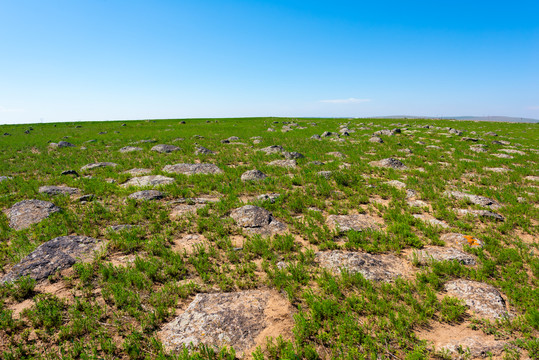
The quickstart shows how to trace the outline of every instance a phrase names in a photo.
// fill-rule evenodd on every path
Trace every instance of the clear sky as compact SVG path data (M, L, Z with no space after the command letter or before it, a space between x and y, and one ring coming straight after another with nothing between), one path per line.
M458 1L312 1L228 1L44 0L0 0L0 123L195 117L268 116L343 116L424 115L428 116L493 115L539 118L539 1Z

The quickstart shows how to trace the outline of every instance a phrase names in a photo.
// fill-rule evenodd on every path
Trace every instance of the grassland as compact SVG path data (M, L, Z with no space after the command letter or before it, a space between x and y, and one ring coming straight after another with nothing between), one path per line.
M539 125L416 119L307 119L257 118L249 119L201 119L73 123L0 126L0 176L11 177L0 182L0 208L5 211L23 199L49 200L63 210L19 232L10 227L7 215L0 212L0 277L44 242L63 235L85 235L98 239L103 246L92 258L61 271L38 283L28 276L0 286L0 358L7 359L229 359L242 356L231 347L215 348L210 344L171 354L158 336L160 329L184 310L198 293L232 292L251 289L271 289L279 292L292 305L293 330L266 340L249 356L258 359L409 359L450 358L456 355L433 348L426 334L442 328L448 336L466 328L507 344L498 356L510 359L539 358L539 183L533 177L539 176ZM375 282L353 272L330 273L315 261L317 251L341 250L375 254L392 254L411 263L414 272L390 282ZM444 284L458 278L490 284L502 293L511 317L488 319L474 315L462 300L444 295ZM478 260L472 267L455 261L437 261L421 266L410 254L427 246L447 246L441 238L446 233L463 233L483 241L484 248L463 247ZM246 234L229 216L232 211L246 204L264 207L287 226L287 232L269 237ZM137 189L120 186L132 177L124 171L135 168L150 168L151 174L175 178L175 182L158 188L166 197L156 201L136 201L127 197ZM480 210L484 207L443 195L449 189L491 198L502 205L496 210L506 221L460 214L454 209ZM383 224L378 230L341 232L327 225L328 215L367 214ZM162 172L165 165L196 162L213 163L223 170L223 174L189 176ZM255 150L275 144L304 155L293 169L267 165L284 156ZM92 201L80 201L77 196L61 195L52 197L37 190L43 185L66 185L95 196ZM218 200L177 217L170 217L173 200L205 198ZM399 158L409 169L403 171L372 166L369 162L389 158ZM368 141L374 131L399 127L403 133L382 137L383 144ZM262 181L242 182L241 174L255 168L269 176ZM413 214L427 214L449 226L444 228L420 221ZM172 144L181 149L167 154L149 150L156 144ZM113 161L117 166L80 171L84 164ZM311 139L325 131L337 133L345 123L351 134ZM410 206L405 190L410 188L426 206ZM181 242L189 235L198 235L202 241L190 247ZM107 228L124 223L137 226L117 233ZM256 199L260 194L281 194L274 202ZM117 150L128 145L142 147L142 151L122 153ZM194 155L198 145L210 149L216 154ZM73 143L75 147L50 147L61 140ZM389 180L403 181L406 189L389 185ZM469 147L483 143L485 152L475 152ZM62 175L63 170L76 170L81 176ZM449 127L464 131L461 135L447 133ZM238 136L240 141L220 142L232 136ZM321 171L331 171L329 178L317 174ZM492 154L507 154L513 158L499 158ZM471 358L463 348L461 358ZM477 144L462 137L478 138ZM342 158L327 154L341 152ZM139 143L152 138L156 143ZM491 143L502 140L511 144Z

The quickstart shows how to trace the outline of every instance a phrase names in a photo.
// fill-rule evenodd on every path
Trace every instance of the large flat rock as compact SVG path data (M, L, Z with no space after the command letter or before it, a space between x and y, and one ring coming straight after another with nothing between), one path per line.
M6 210L6 215L10 221L9 226L16 230L20 230L25 229L32 225L40 222L54 213L62 210L52 203L46 201L31 199L33 200L24 200L13 205L10 209Z
M383 160L369 162L369 165L377 167L390 168L397 170L405 170L409 168L400 161L400 160L392 158L387 158L385 159L381 159Z
M1 282L11 282L22 276L29 276L37 281L44 280L57 271L70 267L76 262L78 258L83 258L89 255L96 249L98 241L92 237L72 235L74 236L64 236L55 238L42 244L17 264L2 278Z
M471 310L481 317L492 318L500 318L505 317L508 315L505 302L500 293L496 288L488 284L479 282L461 279L450 281L443 286L449 295L464 300Z
M474 204L482 206L489 207L493 209L496 209L500 207L500 204L494 200L486 197L477 195L469 194L459 191L446 191L444 194L447 196L452 197L459 200L463 199L468 201Z
M328 216L327 221L328 225L333 229L337 229L341 232L345 232L351 230L359 231L370 230L379 230L379 224L375 220L375 219L367 215L361 214L357 214L355 215L332 215Z
M476 257L456 248L448 247L427 246L421 250L415 251L414 253L417 258L418 262L423 265L427 265L434 261L451 261L455 260L459 262L464 265L476 265Z
M220 174L224 172L220 168L213 164L205 163L196 164L186 163L179 163L181 164L170 165L166 165L162 170L165 172L172 173L189 175L200 174Z
M275 337L281 335L285 338L289 338L293 324L290 304L276 292L264 290L252 290L232 293L198 294L185 311L171 322L165 325L159 335L166 349L173 352L180 352L186 347L198 346L204 344L217 348L225 346L233 347L239 353L253 351L257 345L265 345L266 337L270 336Z
M52 196L57 195L72 195L80 193L80 190L76 188L65 186L41 186L38 191L41 193L44 193Z
M176 179L160 175L148 175L144 176L136 177L132 178L122 185L123 187L127 187L131 186L138 187L153 186L166 185L174 183Z
M110 162L100 162L96 163L91 163L86 165L82 167L81 168L82 171L87 170L91 170L96 168L111 167L116 167L117 165L116 163Z
M274 218L270 212L263 208L251 205L247 205L232 211L230 216L235 220L236 224L248 232L254 234L259 234L265 236L270 236L274 234L283 232L287 229L286 225Z
M447 233L441 235L440 238L443 241L450 244L452 246L456 246L461 248L467 245L473 248L482 248L484 243L480 240L473 237L469 235L465 235L458 233Z
M365 253L335 250L331 251L318 252L316 255L316 260L322 267L327 269L336 274L340 274L341 270L344 269L351 273L361 273L366 279L376 281L383 281L388 282L405 275L407 271L407 267L401 259L393 255L376 254L376 255Z

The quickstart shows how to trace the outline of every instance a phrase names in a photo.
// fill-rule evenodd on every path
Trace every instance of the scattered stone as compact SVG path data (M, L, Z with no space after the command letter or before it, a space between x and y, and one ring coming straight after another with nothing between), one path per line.
M396 180L390 180L392 181L388 181L387 184L396 188L400 189L404 189L406 186L406 184L400 181Z
M316 134L312 136L311 135L311 139L316 140L321 140L321 136L317 134Z
M326 251L316 253L315 259L322 267L327 269L336 274L340 274L343 268L351 273L361 273L367 279L373 281L379 281L390 282L405 274L406 270L405 266L400 259L393 255L372 255L367 253L336 251Z
M335 156L333 157L341 158L341 159L346 157L346 155L340 152L330 152L326 153L326 155Z
M379 136L383 135L388 136L393 136L397 134L401 133L401 129L397 128L392 130L386 129L380 130L373 133L374 136Z
M15 204L9 209L5 211L6 215L10 221L9 226L16 230L22 230L27 228L32 225L40 222L54 213L61 211L61 209L52 203L46 201L31 199L33 200L24 200Z
M280 194L278 193L271 193L269 194L263 194L258 196L257 199L257 200L262 201L268 201L271 203L275 203L276 199L280 197Z
M407 202L410 207L417 207L421 208L428 207L428 204L425 202L421 200L412 200Z
M499 203L489 198L482 196L474 195L465 193L458 191L447 191L443 193L447 196L452 197L459 200L463 199L468 201L473 204L489 207L493 209L496 209L500 207Z
M504 168L496 167L492 168L488 167L485 167L484 170L489 171L490 171L498 173L503 173L507 172L512 171L512 170Z
M233 210L230 216L234 219L238 226L242 227L246 231L254 234L258 234L266 236L270 236L276 233L280 233L286 230L286 225L275 219L270 212L263 208L251 205L247 205L240 208Z
M328 131L326 131L322 133L321 137L329 137L335 135L337 135L333 133Z
M476 261L475 257L467 253L455 248L449 247L444 247L428 246L423 249L418 251L413 251L414 257L418 260L419 264L423 265L427 265L433 261L451 261L455 260L464 265L476 265Z
M444 222L427 215L423 214L413 214L413 217L429 224L434 227L449 228L448 224Z
M294 168L298 165L297 164L296 160L292 159L290 160L274 160L267 164L270 166L276 166L288 168Z
M220 174L224 172L214 164L206 163L195 164L185 163L178 164L172 165L167 165L161 170L169 173L183 174L187 175L202 174Z
M484 243L480 240L473 237L469 235L465 235L458 233L447 233L441 235L440 238L443 241L452 245L457 246L462 248L465 245L469 246L472 248L482 248Z
M505 349L508 343L498 340L485 340L484 338L477 336L466 337L448 342L448 343L441 346L440 349L447 351L451 354L452 358L459 359L468 357L464 354L469 354L469 357L474 358L488 358L490 355L495 356L499 356Z
M12 179L12 177L6 176L0 176L0 182L1 182Z
M134 144L138 144L151 143L156 143L157 141L158 140L150 139L143 139L145 140L141 140L134 142Z
M108 167L116 167L117 165L116 163L108 162L100 162L98 163L94 163L88 164L82 167L81 170L81 171L90 170L97 168Z
M206 148L201 146L197 146L196 149L195 154L198 155L211 155L216 153Z
M451 134L458 135L456 136L461 136L463 133L463 131L455 129L450 129L449 132Z
M119 152L124 153L126 153L138 151L142 151L143 149L139 147L127 146L125 147L121 147L123 148L119 149Z
M38 189L39 193L44 193L51 196L63 194L64 195L72 195L80 193L80 189L64 186L42 186Z
M73 175L75 177L79 177L79 174L74 170L66 170L61 172L61 175Z
M12 268L11 271L4 276L1 281L2 283L11 282L23 276L29 276L35 280L40 281L46 279L57 271L71 267L76 262L78 258L86 258L97 246L97 240L92 237L71 235L73 236L63 236L55 238L42 244Z
M57 147L59 148L72 147L76 147L75 145L66 141L60 141L59 143L58 141Z
M393 158L387 158L382 160L369 162L369 165L379 167L392 168L398 170L404 170L408 169L408 167L398 160Z
M470 150L478 153L485 153L488 151L482 147L474 146L470 146Z
M276 130L272 128L268 128L267 131L269 132L273 132Z
M505 219L502 215L489 211L485 210L475 210L461 209L457 209L457 212L461 215L467 215L469 214L475 217L481 217L491 219L502 222L506 220Z
M316 173L318 174L316 175L318 175L327 179L329 179L331 177L332 173L332 171L320 171Z
M136 176L148 174L152 172L152 169L138 168L132 168L134 169L127 170L123 173L131 174L129 175Z
M282 153L284 150L282 146L278 145L273 145L271 146L270 146L260 149L260 151L264 152L269 155L269 154Z
M484 134L487 136L494 136L494 137L498 136L496 133L492 132L488 132Z
M417 191L412 189L407 189L405 190L406 194L406 197L407 199L414 198L418 195Z
M444 288L450 296L453 296L465 301L465 302L478 316L489 318L502 318L508 316L505 302L498 290L490 285L483 283L461 279L458 279L445 284Z
M252 170L251 170L244 172L241 176L241 180L245 182L246 181L259 181L264 180L267 176L267 175L260 171L256 169Z
M309 162L308 165L312 165L319 166L324 165L324 163L320 161L311 161L313 162Z
M164 195L162 192L155 190L142 190L144 191L139 191L131 194L128 196L130 199L143 200L156 200L160 199L164 197Z
M514 149L499 149L498 151L510 154L526 155L526 153L522 151Z
M331 215L327 217L327 222L330 227L334 229L338 229L340 233L346 232L352 230L356 231L373 230L378 230L380 226L373 218L367 215L361 214L355 215Z
M282 153L286 159L298 159L306 157L302 154L298 152L286 152L286 151Z
M180 148L176 146L172 145L163 144L159 144L152 147L151 150L154 151L161 153L169 153L180 150Z
M514 157L510 155L506 154L493 154L491 155L499 158L509 159L513 159Z
M539 176L533 176L529 175L531 176L526 176L525 179L531 181L539 181Z
M171 322L165 325L159 335L167 351L181 353L184 349L199 346L203 344L217 349L226 346L232 347L239 353L248 353L256 348L256 346L265 344L267 336L281 334L286 338L291 337L291 330L293 326L292 309L289 303L276 292L267 290L251 290L239 292L206 294L199 293L184 312Z
M95 196L94 194L85 194L87 195L83 195L77 198L76 200L82 203L89 202L94 200Z
M384 143L383 139L377 136L374 136L369 139L369 142L378 143Z
M170 177L166 177L161 175L146 175L148 176L135 177L127 181L127 182L121 185L124 187L128 187L132 186L136 187L155 186L166 185L174 183L175 179Z

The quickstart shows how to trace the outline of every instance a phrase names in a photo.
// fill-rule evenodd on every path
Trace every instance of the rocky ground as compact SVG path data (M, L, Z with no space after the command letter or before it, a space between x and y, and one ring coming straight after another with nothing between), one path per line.
M356 359L369 358L410 359L539 358L539 125L422 120L261 118L257 119L172 120L2 126L0 144L0 358L169 359Z

